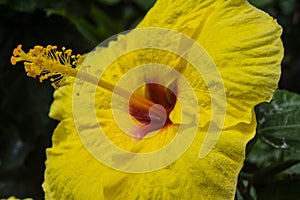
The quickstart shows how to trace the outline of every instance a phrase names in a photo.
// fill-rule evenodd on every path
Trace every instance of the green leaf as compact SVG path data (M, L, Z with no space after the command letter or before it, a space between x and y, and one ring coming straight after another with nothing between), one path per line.
M8 0L0 0L0 5L4 5L8 3L10 1Z
M285 180L283 181L277 181L269 184L262 188L260 188L261 190L260 194L259 192L258 200L293 200L300 199L300 189L299 191L300 185L300 180Z
M291 14L295 11L296 7L296 0L280 0L279 3L283 14L287 15Z
M113 21L109 15L105 13L102 9L96 6L91 6L90 16L95 22L94 30L96 31L95 34L100 37L101 36L102 38L106 38L111 36L123 30L119 28L123 26L122 25L121 23L117 21Z
M95 27L89 23L89 22L82 18L78 18L70 15L63 9L45 9L45 12L46 10L48 16L53 15L58 15L68 19L69 21L75 25L77 29L90 43L90 44L95 45L99 43L100 41L101 40L96 37L97 33Z
M272 0L249 0L252 4L256 6L261 8L264 7L269 6L275 2Z
M133 0L138 6L145 10L149 10L154 4L156 0Z
M121 1L119 0L98 0L98 2L109 5L113 5L118 3Z
M9 3L11 6L12 7L17 11L24 12L33 12L36 8L38 4L38 1L36 0L26 0L28 1L20 0L16 0L14 1L10 1Z
M253 182L260 182L260 183L264 182L269 179L274 177L274 175L287 169L296 164L300 163L300 160L288 160L286 161L281 162L277 163L274 163L271 165L267 167L261 169L253 175L251 179L252 179Z
M257 130L259 135L263 141L276 148L281 149L297 152L300 152L300 95L283 90L277 90L274 95L273 100L269 103L263 103L257 106L255 110L257 115L258 126Z

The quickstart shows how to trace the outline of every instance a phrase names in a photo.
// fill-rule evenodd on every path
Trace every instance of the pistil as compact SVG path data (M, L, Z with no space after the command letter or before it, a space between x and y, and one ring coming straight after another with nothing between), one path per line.
M21 45L17 45L19 46L13 50L13 55L11 58L11 62L14 66L18 62L24 62L24 67L26 72L28 76L34 78L39 77L40 83L49 78L52 83L51 85L56 89L62 86L71 84L68 81L68 77L73 77L89 82L109 91L114 92L119 95L126 98L131 97L131 104L138 108L149 111L152 106L156 104L152 101L148 99L136 94L132 94L124 88L117 87L110 83L93 76L87 73L82 71L78 72L78 67L83 61L84 57L80 55L72 55L72 50L63 47L62 51L58 51L56 46L52 46L48 45L48 47L36 46L27 53L24 52ZM159 116L163 115L161 109L157 109L153 107L152 111L154 115Z

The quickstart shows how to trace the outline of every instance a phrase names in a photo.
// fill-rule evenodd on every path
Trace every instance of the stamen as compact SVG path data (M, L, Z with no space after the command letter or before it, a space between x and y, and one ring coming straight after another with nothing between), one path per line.
M73 77L95 84L100 87L115 93L126 98L131 95L131 102L133 104L139 107L149 110L155 103L148 99L140 96L136 94L130 95L132 94L130 92L122 88L117 87L111 83L101 80L87 73L83 72L78 73L78 66L83 62L84 57L78 54L76 56L72 54L72 50L62 47L61 51L57 51L57 46L53 46L49 45L46 47L36 46L27 53L22 50L22 45L18 45L14 50L11 58L11 62L14 66L17 62L24 61L24 67L26 72L28 76L34 78L39 77L39 81L42 82L50 77L51 85L56 89L62 86L70 84L71 83L67 81L69 77ZM162 114L160 109L154 109L153 114L159 116Z
M41 46L36 46L27 53L24 52L21 45L18 45L14 50L11 58L11 62L14 66L17 62L24 61L24 67L26 72L28 76L34 78L39 77L40 82L41 82L53 76L61 77L62 78L50 79L52 83L51 85L55 88L65 85L69 85L68 78L70 76L75 76L78 74L76 69L78 64L82 63L83 57L81 56L72 56L72 50L64 48L62 48L62 51L57 51L57 47L49 45L46 48Z

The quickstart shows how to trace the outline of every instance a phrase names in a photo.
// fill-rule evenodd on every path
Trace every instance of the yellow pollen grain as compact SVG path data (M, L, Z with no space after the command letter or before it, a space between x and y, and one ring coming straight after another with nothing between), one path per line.
M17 62L15 57L13 56L12 55L10 60L13 65L16 65Z
M19 51L16 47L13 51L13 55L16 56L18 56L19 52Z

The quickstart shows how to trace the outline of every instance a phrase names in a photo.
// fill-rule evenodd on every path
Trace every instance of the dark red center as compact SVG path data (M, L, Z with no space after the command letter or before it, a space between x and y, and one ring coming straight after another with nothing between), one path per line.
M129 111L132 116L143 125L133 131L137 137L142 138L148 133L160 129L164 128L172 124L171 120L169 118L170 113L173 109L175 105L177 99L176 94L177 88L177 84L171 84L172 90L162 85L154 83L147 83L145 86L145 98L151 101L156 104L159 104L165 111L166 117L155 116L155 117L151 116L149 112L149 107L148 109L142 106L135 105L130 98L130 104Z

